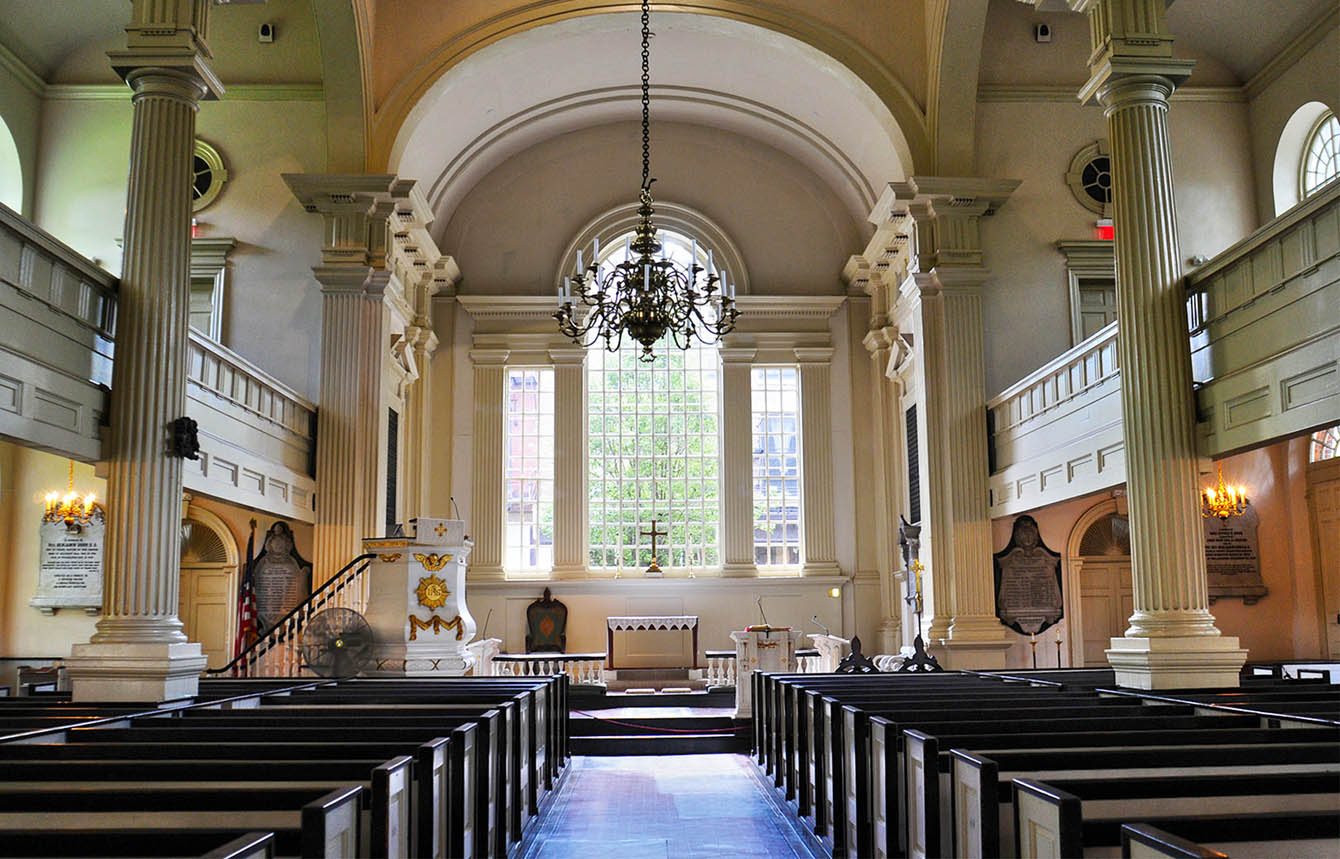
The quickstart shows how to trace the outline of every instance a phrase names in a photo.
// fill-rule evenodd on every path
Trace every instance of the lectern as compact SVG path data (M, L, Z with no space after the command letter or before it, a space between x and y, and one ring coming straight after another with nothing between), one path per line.
M743 631L731 632L731 638L736 644L736 706L735 718L748 718L752 716L751 684L752 675L755 671L776 672L795 672L799 669L796 653L803 636L802 632L786 627L752 626Z

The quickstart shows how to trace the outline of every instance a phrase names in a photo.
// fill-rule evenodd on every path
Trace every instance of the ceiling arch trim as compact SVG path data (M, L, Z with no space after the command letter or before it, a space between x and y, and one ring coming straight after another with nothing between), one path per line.
M868 213L877 199L874 186L849 156L830 139L808 124L768 105L730 93L694 87L654 86L652 92L657 121L684 121L741 131L756 139L762 139L806 165L838 193L858 221ZM427 201L443 224L462 198L494 167L540 141L595 125L632 119L629 106L640 100L640 89L634 85L593 89L556 98L515 113L478 135L449 161L437 177L426 177Z
M754 0L688 0L674 3L652 3L653 12L694 13L755 26L794 39L835 60L868 88L892 115L895 126L890 140L906 175L931 168L933 158L925 114L907 87L876 56L835 29L792 10L782 11ZM538 27L603 14L639 11L638 4L608 0L554 0L509 10L468 28L435 48L406 75L373 112L366 170L374 173L391 167L398 139L416 107L428 96L436 83L461 62L489 45Z
M655 211L653 222L656 226L696 238L702 246L713 248L718 268L727 271L738 294L751 294L748 271L742 254L726 232L707 216L693 208L671 202L657 200L654 204ZM589 249L594 238L599 238L603 246L635 228L639 222L638 202L632 201L602 213L583 227L568 244L556 265L553 287L556 295L563 278L575 270L577 248Z

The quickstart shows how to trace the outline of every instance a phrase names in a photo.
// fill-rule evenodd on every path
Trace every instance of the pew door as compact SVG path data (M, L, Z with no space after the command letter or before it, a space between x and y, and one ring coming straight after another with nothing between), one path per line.
M1081 621L1083 636L1083 657L1085 666L1104 666L1108 664L1106 653L1112 638L1123 635L1129 618L1133 612L1133 597L1130 558L1126 556L1116 556L1111 558L1084 558L1080 577Z
M200 643L202 651L208 658L208 668L217 668L227 664L230 658L236 625L234 619L237 583L238 553L235 541L222 521L212 514L193 505L189 508L187 522L191 529L182 542L178 615L189 640Z

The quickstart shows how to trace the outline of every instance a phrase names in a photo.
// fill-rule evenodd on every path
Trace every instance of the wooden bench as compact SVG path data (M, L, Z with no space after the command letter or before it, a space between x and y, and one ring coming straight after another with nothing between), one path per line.
M1322 859L1336 855L1336 846L1340 839L1340 815L1324 813L1300 814L1255 814L1248 816L1213 816L1191 820L1163 821L1166 830L1150 824L1123 824L1120 831L1121 855L1127 859L1155 859L1161 857L1211 859L1236 855L1282 857L1293 859Z
M1047 782L1015 778L1015 855L1022 857L1078 857L1119 844L1121 823L1150 823L1163 829L1163 821L1290 812L1322 812L1340 816L1340 797L1336 791L1340 770L1321 773L1293 774L1254 774L1229 776L1110 777L1102 779L1057 779Z
M1046 750L994 750L978 754L955 747L949 755L953 768L946 786L942 764L939 788L940 820L950 820L949 806L952 801L952 838L947 839L942 825L941 845L948 845L953 855L1004 856L1011 852L1014 839L1011 781L1015 778L1043 779L1077 777L1171 775L1232 775L1253 772L1300 773L1340 770L1340 745L1335 742L1303 743L1288 742L1290 732L1276 731L1281 742L1240 745L1164 746L1112 746L1105 748Z

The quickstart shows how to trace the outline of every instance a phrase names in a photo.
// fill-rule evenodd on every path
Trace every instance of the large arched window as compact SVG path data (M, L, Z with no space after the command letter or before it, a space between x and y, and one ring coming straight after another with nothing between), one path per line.
M1306 141L1301 165L1300 186L1302 198L1306 198L1340 175L1340 122L1335 113L1327 111L1317 122Z
M592 346L587 361L589 562L592 569L643 570L652 562L652 521L656 522L657 561L662 568L693 571L720 566L721 401L719 359L715 347L698 345L683 351L664 341L656 347L654 362L640 362L638 345L627 339L617 352L605 351L602 341ZM669 257L684 266L692 260L696 245L683 236L663 229L657 233ZM630 234L606 243L600 262L602 270L626 259ZM707 266L707 252L697 246L698 265Z
M23 203L23 182L21 161L15 141L3 119L0 119L0 202L16 211L21 211Z
M1319 462L1335 458L1340 455L1340 424L1326 429L1319 430L1312 434L1309 456L1309 462Z

